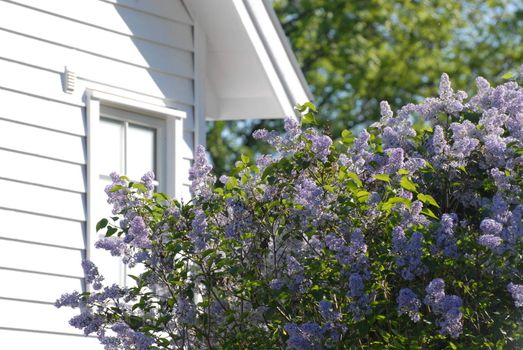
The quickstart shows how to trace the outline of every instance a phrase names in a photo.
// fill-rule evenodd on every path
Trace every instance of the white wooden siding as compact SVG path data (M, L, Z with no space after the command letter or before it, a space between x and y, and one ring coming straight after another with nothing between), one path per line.
M82 221L78 221L51 217L4 209L0 209L0 222L2 222L0 229L0 237L16 240L61 247L81 249L85 249L85 226Z
M127 7L145 13L150 14L187 24L192 24L192 20L184 4L179 0L156 0L152 1L148 0L102 0L109 3L116 4L120 7Z
M73 1L67 0L48 0L44 1L24 0L11 0L11 2L20 4L35 9L54 14L89 25L107 29L122 34L163 44L167 46L174 46L188 51L192 51L192 35L190 23L184 22L180 22L154 16L149 16L131 9L114 5L110 3L94 0ZM169 1L173 4L177 1Z
M37 244L13 241L4 239L0 239L0 266L11 269L18 269L26 271L30 271L74 277L84 277L80 263L82 259L82 251L77 249L67 249ZM55 259L58 255L61 259Z
M68 320L79 313L78 309L74 310L69 308L56 309L53 304L46 304L20 301L4 299L0 299L0 309L3 311L0 314L0 328L29 329L44 332L52 332L70 334L82 334L81 331L68 325ZM35 349L57 349L53 344L46 344ZM19 347L10 349L29 349L22 342Z
M88 337L89 338L79 335L67 335L61 334L39 333L16 330L4 330L0 329L0 338L3 346L6 346L6 349L63 349L86 350L101 349L96 338ZM52 346L48 348L48 344L52 344Z
M0 115L1 118L46 128L80 136L85 136L85 122L83 109L77 106L51 101L52 100L33 97L24 93L20 93L0 89L0 102L1 100ZM3 74L0 82L0 86L5 83ZM45 110L45 115L41 114Z
M63 294L65 291L82 290L82 278L75 278L56 276L52 275L4 269L0 269L0 279L3 281L16 281L16 283L5 283L0 290L0 298L16 299L21 301L28 300L46 303L54 303L59 295ZM36 295L34 292L35 285L38 286L38 292Z
M80 263L86 253L87 235L86 229L87 163L89 156L85 147L88 135L84 95L86 88L94 89L163 107L177 108L185 112L183 154L185 163L176 165L186 168L192 160L195 127L194 114L194 53L193 22L181 0L45 0L0 0L0 117L0 222L0 289L0 349L102 349L95 338L81 336L81 332L68 325L68 321L79 310L55 309L52 303L64 292L83 288L83 276ZM75 90L69 95L63 91L63 72L66 66L77 74Z

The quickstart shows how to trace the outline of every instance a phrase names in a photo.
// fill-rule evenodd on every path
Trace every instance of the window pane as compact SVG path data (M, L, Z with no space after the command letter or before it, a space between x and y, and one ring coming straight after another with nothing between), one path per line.
M100 174L108 175L112 172L116 171L118 173L123 175L124 169L123 163L124 159L123 139L124 131L124 123L122 122L108 119L101 119L99 126L99 134L100 138L99 140L95 140L97 145L100 170Z
M155 129L145 127L131 124L129 124L127 132L127 173L130 178L136 180L140 179L142 175L149 171L156 171L155 164L155 152L156 134Z

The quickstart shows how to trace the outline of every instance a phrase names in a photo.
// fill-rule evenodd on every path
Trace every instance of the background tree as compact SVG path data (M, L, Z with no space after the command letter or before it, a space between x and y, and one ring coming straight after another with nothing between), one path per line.
M379 118L379 101L386 100L395 108L436 92L435 82L442 72L448 72L457 88L469 90L473 85L470 77L481 75L494 83L499 83L506 72L517 69L523 61L523 3L518 0L468 0L458 1L436 0L276 0L273 4L313 93L320 112L320 122L337 137L342 129L365 126ZM228 172L241 153L250 155L268 151L265 146L251 137L252 131L261 127L272 129L281 127L282 122L278 120L259 120L255 121L209 122L208 146L217 174Z

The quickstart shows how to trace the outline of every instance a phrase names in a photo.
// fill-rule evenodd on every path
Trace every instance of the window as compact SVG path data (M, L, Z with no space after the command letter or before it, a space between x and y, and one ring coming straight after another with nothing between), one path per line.
M88 169L87 233L86 256L97 264L107 283L129 284L130 280L126 276L130 273L134 274L140 271L127 271L118 258L112 257L108 252L93 248L98 236L94 229L98 220L111 215L111 207L107 204L104 188L111 183L110 173L114 171L138 182L143 174L152 170L157 175L155 185L158 190L175 196L181 193L183 175L179 174L182 162L180 142L183 142L182 123L184 116L182 112L162 107L158 107L95 91L88 91L87 102L88 133L87 137Z

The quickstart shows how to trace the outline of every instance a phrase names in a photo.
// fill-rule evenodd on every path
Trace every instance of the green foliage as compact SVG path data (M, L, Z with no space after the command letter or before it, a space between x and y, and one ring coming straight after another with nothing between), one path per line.
M379 101L386 100L395 108L436 92L434 83L442 72L448 72L458 88L469 90L472 84L471 77L482 76L493 82L500 82L511 77L523 60L523 2L516 0L477 0L455 1L440 0L420 1L400 0L276 0L273 4L315 98L315 102L321 111L315 121L328 127L333 135L340 135L341 130L361 125L368 125L379 118ZM261 128L282 129L281 121L258 121L210 122L207 143L217 174L229 173L232 162L242 153L251 155L270 152L266 144L250 138L252 131Z

